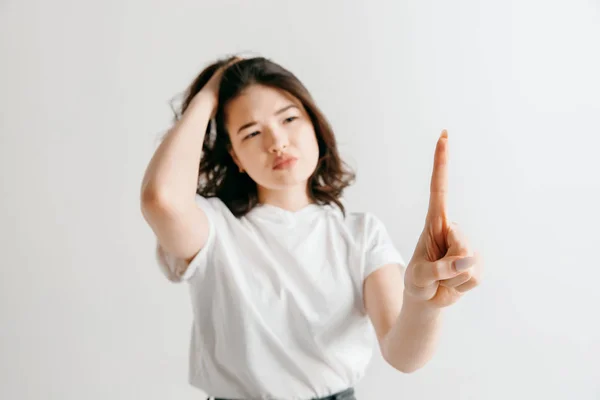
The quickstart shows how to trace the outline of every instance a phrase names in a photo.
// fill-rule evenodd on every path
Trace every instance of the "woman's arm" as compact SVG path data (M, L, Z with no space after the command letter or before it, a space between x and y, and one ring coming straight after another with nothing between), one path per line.
M178 258L189 260L205 245L208 235L208 221L205 214L195 203L199 167L206 128L216 105L215 97L201 91L192 101L181 118L169 132L153 156L146 170L141 189L141 208L143 216L155 233L162 248L167 252Z
M389 264L370 274L365 281L364 295L365 307L374 326L383 358L394 368L405 373L411 373L425 365L432 357L439 339L439 334L441 311L427 306L420 302L413 301L404 291L403 277L399 266L395 264Z
M159 201L171 204L192 203L197 189L198 170L205 133L210 117L215 107L215 100L201 92L192 100L181 118L168 133L154 154L146 170L142 184L142 204L151 204L145 200L152 202Z
M196 203L198 176L204 138L209 121L215 113L218 105L218 92L224 70L241 59L234 58L216 70L208 80L194 96L182 116L168 133L154 154L146 170L141 189L141 209L144 217L155 233L162 250L177 258L189 261L205 246L209 235L209 222L205 213Z

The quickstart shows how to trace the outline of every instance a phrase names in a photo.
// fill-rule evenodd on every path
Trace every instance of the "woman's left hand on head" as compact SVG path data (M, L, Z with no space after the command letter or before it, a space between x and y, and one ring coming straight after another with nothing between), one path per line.
M448 173L448 138L445 129L439 139L436 146L430 192L430 201L425 226L416 246L413 256L407 267L404 279L406 295L415 300L420 301L435 308L441 308L453 304L461 298L463 294L479 285L480 281L483 262L481 256L471 248L466 237L460 230L457 224L449 221L447 214Z

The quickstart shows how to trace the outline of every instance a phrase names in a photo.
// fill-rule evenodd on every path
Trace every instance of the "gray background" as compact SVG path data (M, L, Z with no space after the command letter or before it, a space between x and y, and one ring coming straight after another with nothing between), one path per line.
M170 284L160 273L154 258L154 236L139 212L139 189L144 169L172 115L168 104L210 60L235 52L249 51L272 58L292 70L305 83L334 126L343 156L358 170L358 182L345 196L350 209L375 211L385 222L400 251L409 259L425 220L435 141L443 127L450 133L450 213L487 261L483 284L446 312L440 347L431 363L412 375L403 375L385 365L378 353L357 391L359 399L600 399L599 263L598 258L600 186L598 177L600 36L598 2L588 1L240 1L29 1L1 0L0 5L0 162L1 180L0 235L3 257L0 280L0 399L203 399L203 393L187 385L187 355L191 314L186 286Z

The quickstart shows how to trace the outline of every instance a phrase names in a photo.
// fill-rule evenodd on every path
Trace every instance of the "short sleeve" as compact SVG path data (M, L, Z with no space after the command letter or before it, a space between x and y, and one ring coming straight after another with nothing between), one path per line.
M363 279L382 266L389 264L398 264L405 268L406 264L404 259L393 243L384 224L374 214L367 214L365 222L365 253L364 262Z
M178 283L187 281L195 274L197 270L205 268L210 259L209 255L215 239L215 211L210 201L197 194L195 199L197 206L201 208L206 214L209 224L209 231L206 243L192 259L188 264L185 260L174 256L163 249L159 242L156 243L155 254L158 264L162 272L171 282Z

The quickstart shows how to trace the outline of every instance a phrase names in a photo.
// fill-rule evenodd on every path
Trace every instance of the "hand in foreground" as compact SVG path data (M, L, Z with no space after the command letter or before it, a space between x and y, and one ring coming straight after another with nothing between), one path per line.
M483 263L479 254L471 249L467 239L455 223L449 221L447 215L448 171L448 135L444 129L437 143L434 158L434 164L431 183L429 208L424 229L419 239L414 253L405 273L405 294L434 308L441 308L453 304L461 298L464 293L479 285Z

